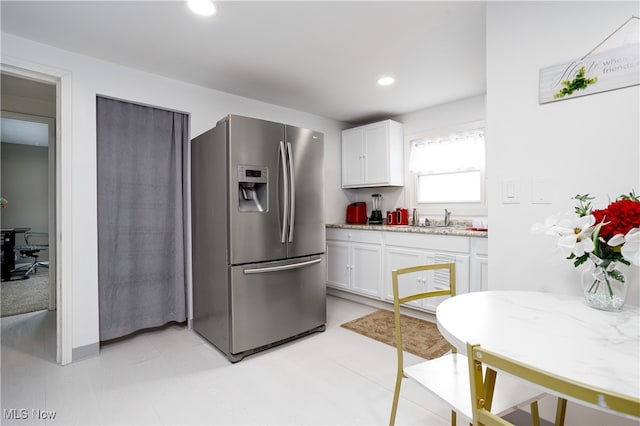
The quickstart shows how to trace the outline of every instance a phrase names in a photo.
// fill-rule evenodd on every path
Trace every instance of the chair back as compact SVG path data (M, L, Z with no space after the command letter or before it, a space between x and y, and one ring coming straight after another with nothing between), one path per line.
M27 231L24 235L26 246L30 247L34 247L41 250L46 250L48 247L49 240L47 232L35 232Z
M396 340L397 358L397 365L396 382L391 414L389 424L391 426L395 424L401 381L404 376L403 353L403 340L401 322L401 314L400 309L401 305L414 301L430 297L449 296L455 295L455 263L440 263L438 264L428 264L410 267L396 269L392 270L392 277L394 308L394 324ZM407 274L414 274L422 272L445 269L449 271L449 285L447 289L442 289L418 292L400 297L399 280L399 276ZM456 414L452 410L452 424L455 424ZM454 347L451 351L455 352Z
M400 306L413 301L432 297L447 296L454 296L456 291L455 286L455 263L440 263L438 264L428 264L410 267L396 269L392 270L393 297L394 301L394 315L397 355L398 357L398 367L401 371L403 367L403 348ZM414 293L400 297L399 281L398 277L401 275L410 274L441 269L449 270L449 287L445 289L432 290Z
M483 349L479 344L467 343L467 351L473 409L473 424L490 426L499 425L513 425L492 413L485 407L487 399L486 390L482 372L483 365L489 368L501 371L557 393L564 395L575 400L581 400L604 408L635 417L640 417L640 399L608 391L585 384L567 380L548 372L543 371L493 352Z

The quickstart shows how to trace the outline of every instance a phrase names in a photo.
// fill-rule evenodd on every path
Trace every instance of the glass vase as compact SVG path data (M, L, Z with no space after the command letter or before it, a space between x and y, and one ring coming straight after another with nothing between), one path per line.
M628 284L625 273L621 269L618 264L612 264L605 270L601 269L596 271L586 270L582 271L582 285L584 297L588 306L598 309L608 311L613 311L620 310L623 306L626 300Z

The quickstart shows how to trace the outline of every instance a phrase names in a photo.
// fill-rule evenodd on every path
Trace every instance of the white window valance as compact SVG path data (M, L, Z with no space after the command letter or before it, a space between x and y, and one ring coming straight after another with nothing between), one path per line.
M484 139L484 132L480 130L457 133L452 133L445 137L425 138L411 141L410 166L410 171L421 174L426 173L434 174L439 173L448 173L473 170L479 170L483 167L485 146Z

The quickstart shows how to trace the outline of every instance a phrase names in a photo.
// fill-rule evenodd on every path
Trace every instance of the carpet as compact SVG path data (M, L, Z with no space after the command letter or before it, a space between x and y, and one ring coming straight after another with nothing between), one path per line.
M1 283L1 299L0 316L5 317L48 309L49 305L49 288L48 269L39 267L37 273L31 275L28 279L24 279L5 281Z
M405 351L426 359L432 359L443 355L451 350L451 346L438 331L436 325L430 322L407 316L401 314L401 325L403 332L403 342ZM394 347L396 347L394 317L393 311L379 310L341 325L345 328Z

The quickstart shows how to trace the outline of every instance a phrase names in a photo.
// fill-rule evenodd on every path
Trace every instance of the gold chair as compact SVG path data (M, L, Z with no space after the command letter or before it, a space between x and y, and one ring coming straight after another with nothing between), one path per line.
M486 384L483 380L481 372L483 368L493 368L512 375L526 381L543 387L567 396L613 410L636 418L640 417L640 399L607 391L585 384L567 380L555 375L535 368L482 348L479 344L467 343L468 361L468 371L470 376L472 399L474 407L473 414L473 425L499 426L513 425L491 412L491 407L486 407ZM559 407L567 407L565 398L559 398ZM564 410L560 416L564 417Z
M467 358L463 355L456 353L455 348L443 356L407 367L403 366L403 344L400 317L400 305L425 298L455 295L455 263L442 263L397 269L392 271L397 358L397 372L394 396L389 424L395 424L401 384L403 377L411 378L451 407L451 424L455 426L457 415L462 416L469 424L473 418ZM534 426L539 425L537 400L543 397L544 393L516 380L501 376L493 393L493 385L496 380L495 372L487 369L488 394L486 399L498 415L505 415L523 406L531 404L532 422ZM412 274L440 269L449 271L449 288L445 289L420 292L400 297L399 282L398 276L406 274Z

